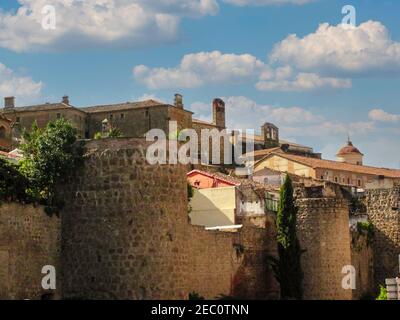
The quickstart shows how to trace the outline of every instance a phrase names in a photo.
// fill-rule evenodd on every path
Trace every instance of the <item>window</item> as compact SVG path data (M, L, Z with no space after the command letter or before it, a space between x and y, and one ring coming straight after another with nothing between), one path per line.
M146 116L147 118L149 115L149 110L147 108L145 112Z
M336 178L334 179L337 184L338 181L338 177L334 177Z
M321 179L322 180L324 180L324 176L322 174Z
M20 123L20 117L16 117L16 123Z
M109 120L113 120L113 114L110 114L109 118L111 119Z
M121 120L123 120L125 116L122 112L120 115Z
M57 113L57 119L60 119L61 118L61 114L59 113Z
M362 183L360 179L358 179L358 186L361 187L362 185Z
M4 126L1 126L0 129L0 138L5 138L6 136L6 130Z

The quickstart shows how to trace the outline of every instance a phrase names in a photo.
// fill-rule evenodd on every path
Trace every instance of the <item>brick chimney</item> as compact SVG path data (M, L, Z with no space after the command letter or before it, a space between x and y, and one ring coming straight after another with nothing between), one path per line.
M69 105L69 96L66 95L62 97L62 103Z
M5 97L4 100L4 109L9 110L9 109L13 109L15 106L15 97L13 96L9 97Z
M175 96L174 103L175 107L182 109L184 108L183 101L183 96L180 94L175 94Z

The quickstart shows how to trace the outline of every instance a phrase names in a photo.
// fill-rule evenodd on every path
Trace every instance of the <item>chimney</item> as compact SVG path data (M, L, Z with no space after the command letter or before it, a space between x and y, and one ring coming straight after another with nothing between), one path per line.
M13 109L15 106L15 97L11 96L12 97L5 97L4 100L4 109Z
M183 96L180 94L175 94L175 96L174 103L175 107L182 109L183 109L184 105L183 104Z
M69 105L69 97L66 95L62 97L62 103Z

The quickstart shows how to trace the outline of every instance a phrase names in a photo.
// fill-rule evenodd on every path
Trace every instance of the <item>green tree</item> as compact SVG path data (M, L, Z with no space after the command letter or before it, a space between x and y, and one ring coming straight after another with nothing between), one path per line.
M69 122L63 119L60 119L53 122L49 122L44 130L39 129L36 123L33 124L30 132L25 131L23 134L23 142L20 147L25 158L21 161L20 170L28 179L30 186L27 191L32 196L51 206L57 205L55 202L55 187L60 183L74 170L80 158L76 148L73 147L76 140L76 130Z
M281 287L281 297L284 299L303 299L303 294L302 286L303 284L303 273L301 267L301 258L302 252L299 241L296 234L297 213L297 209L294 202L292 181L288 174L280 191L280 199L278 207L277 220L277 235L279 259L275 268L276 274Z

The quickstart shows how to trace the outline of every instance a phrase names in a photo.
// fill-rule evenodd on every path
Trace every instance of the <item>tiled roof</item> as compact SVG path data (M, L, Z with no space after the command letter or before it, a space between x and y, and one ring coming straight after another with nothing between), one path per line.
M339 156L351 154L358 154L363 155L352 143L350 140L347 145L345 147L341 148L337 154L337 156Z
M266 149L258 150L251 152L249 152L243 155L244 158L251 157L249 156L254 156L254 158L258 158L262 156L265 156L273 152L283 152L281 148L279 147L274 147L276 148L272 148Z
M167 104L154 100L151 99L149 100L137 102L129 102L116 104L102 105L87 107L79 109L81 110L90 113L116 111L134 109L139 108L143 108L157 106L168 106Z
M193 119L192 122L195 123L203 124L211 126L215 126L215 124L213 124L213 123L202 120L197 119Z
M11 123L12 121L5 116L5 115L1 113L1 108L0 110L0 119L4 121L9 122Z
M198 174L209 177L214 179L215 178L219 180L228 184L239 186L241 183L239 180L231 176L226 175L221 173L201 171L202 170L193 170L188 173L187 174L188 177L194 174Z
M234 184L235 185L241 189L241 188L245 189L250 187L257 192L271 191L275 191L280 189L275 186L270 185L262 184L261 184L255 181L245 178L240 178L218 172L210 172L199 170L193 170L186 174L188 176L195 173L202 174L212 178L216 178L226 182L230 184Z
M391 178L400 178L400 170L396 169L381 168L368 166L350 164L336 161L319 159L299 156L290 154L280 153L271 153L258 162L256 165L261 162L268 157L272 155L276 155L287 159L307 166L316 169L323 169L345 171L362 174L365 174L379 176L383 176Z
M292 142L286 140L280 139L279 142L281 145L286 144L293 147L297 147L302 148L311 149L313 148L303 145ZM264 142L264 137L261 135L247 135L248 139L251 141L260 142ZM242 138L245 142L246 140L246 136L243 136Z
M73 109L81 111L81 110L72 106L62 103L45 103L47 104L33 105L29 106L17 107L7 110L3 109L0 109L0 112L4 112L5 114L13 112L13 111L18 112L39 111L45 111L61 109L73 108Z
M0 152L0 157L5 158L11 160L20 160L22 157L23 156L12 153L1 151Z

